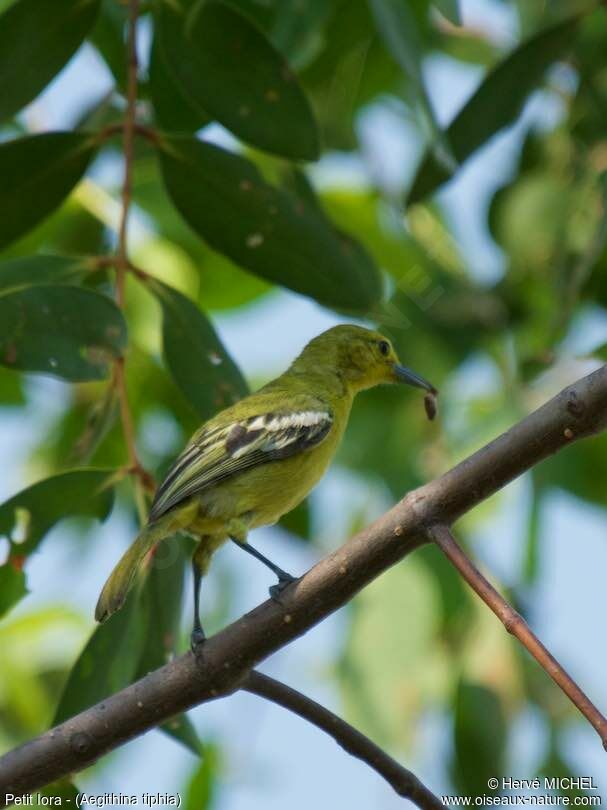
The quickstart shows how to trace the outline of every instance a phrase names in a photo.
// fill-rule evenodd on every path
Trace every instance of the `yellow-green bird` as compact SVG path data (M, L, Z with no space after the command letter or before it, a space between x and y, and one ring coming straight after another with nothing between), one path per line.
M192 647L205 639L199 616L200 583L215 550L229 539L267 565L278 576L278 583L269 590L274 599L294 579L246 542L249 529L272 524L300 503L322 477L336 450L346 427L354 396L360 391L384 383L403 382L436 394L434 386L401 364L390 342L379 333L353 325L338 325L312 339L284 374L201 425L172 467L155 495L148 523L114 568L102 591L94 614L101 623L122 606L141 563L158 542L182 530L199 540L193 556L194 588L194 620Z

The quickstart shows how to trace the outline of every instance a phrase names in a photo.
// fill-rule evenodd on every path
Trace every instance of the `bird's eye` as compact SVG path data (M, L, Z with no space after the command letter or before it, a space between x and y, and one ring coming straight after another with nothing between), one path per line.
M384 356L388 356L390 351L390 345L387 341L383 340L378 343L380 353Z

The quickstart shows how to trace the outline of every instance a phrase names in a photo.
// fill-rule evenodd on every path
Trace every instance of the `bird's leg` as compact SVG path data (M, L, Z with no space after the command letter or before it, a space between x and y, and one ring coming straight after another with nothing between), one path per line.
M296 581L296 578L283 570L266 557L260 552L248 543L230 535L230 538L234 543L260 561L276 574L278 578L278 583L270 587L269 591L271 598L277 600L280 594L287 586Z
M190 643L192 651L205 641L206 637L201 624L199 609L202 574L194 559L192 562L194 589L194 620Z
M195 551L192 560L193 579L194 589L194 618L193 629L191 635L191 648L193 652L205 641L206 637L200 621L200 600L201 580L208 567L209 559L209 554L208 549L203 546L204 538L202 538Z

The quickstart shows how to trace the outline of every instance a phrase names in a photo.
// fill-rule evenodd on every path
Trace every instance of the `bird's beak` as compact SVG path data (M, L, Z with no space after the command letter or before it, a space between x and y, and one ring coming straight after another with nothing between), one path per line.
M434 395L438 393L434 386L422 377L406 367L395 363L394 367L394 371L397 381L416 387L423 389Z

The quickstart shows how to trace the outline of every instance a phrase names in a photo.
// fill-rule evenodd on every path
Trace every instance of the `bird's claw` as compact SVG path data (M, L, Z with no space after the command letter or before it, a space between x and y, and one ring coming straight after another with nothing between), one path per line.
M269 588L269 594L271 599L276 602L280 603L280 597L283 591L290 585L296 581L296 578L289 574L285 573L279 577L278 582Z
M192 653L197 654L206 640L206 637L202 628L195 628L192 632L190 638L190 645Z

